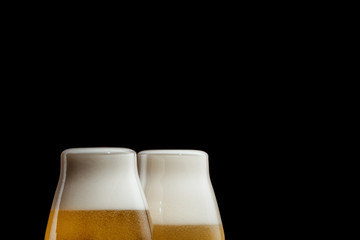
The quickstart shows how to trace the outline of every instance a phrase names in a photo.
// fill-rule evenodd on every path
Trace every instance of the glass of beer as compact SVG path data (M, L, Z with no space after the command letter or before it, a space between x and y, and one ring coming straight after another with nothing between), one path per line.
M149 207L153 228L153 240L225 240L224 232L216 199L209 175L208 153L196 150L146 150L138 153L138 169L141 182Z
M137 170L136 158L136 154L133 150L125 148L74 148L63 151L61 155L61 167L60 176L55 195L53 200L45 236L45 240L102 240L106 239L119 240L151 240L152 228L147 203L140 182Z

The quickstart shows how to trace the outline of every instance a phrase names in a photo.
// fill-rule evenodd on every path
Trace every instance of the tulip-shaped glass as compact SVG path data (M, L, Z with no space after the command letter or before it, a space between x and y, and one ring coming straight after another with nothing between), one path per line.
M146 196L153 225L153 240L225 240L224 232L217 203L209 174L208 153L196 150L147 150L138 153L138 167L140 179Z
M133 150L125 148L75 148L63 151L61 155L61 170L58 184L52 205L45 236L45 240L102 240L106 239L117 240L151 240L151 233L152 227L149 217L147 203L137 173L136 154Z

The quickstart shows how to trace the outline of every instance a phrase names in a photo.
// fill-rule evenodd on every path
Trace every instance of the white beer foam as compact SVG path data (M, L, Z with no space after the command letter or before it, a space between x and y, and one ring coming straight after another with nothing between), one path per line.
M185 225L208 224L221 224L221 220L215 196L210 179L208 165L208 156L205 152L194 150L149 150L138 153L138 161L140 178L147 200L153 224Z
M76 148L65 150L61 156L61 174L54 200L53 208L63 210L143 210L147 209L147 204L140 183L137 173L136 158L136 154L133 150L125 148Z

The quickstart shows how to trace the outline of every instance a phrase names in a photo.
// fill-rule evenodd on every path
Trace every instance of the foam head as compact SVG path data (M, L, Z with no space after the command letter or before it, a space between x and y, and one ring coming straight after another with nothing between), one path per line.
M53 203L52 209L71 210L142 210L147 208L147 204L137 175L136 154L133 150L125 148L74 148L63 151L61 155L61 171L59 181Z
M210 180L208 164L208 156L206 152L195 150L149 150L138 153L138 165L140 178L147 200L152 220L154 224L187 224L220 224L221 220L214 192Z

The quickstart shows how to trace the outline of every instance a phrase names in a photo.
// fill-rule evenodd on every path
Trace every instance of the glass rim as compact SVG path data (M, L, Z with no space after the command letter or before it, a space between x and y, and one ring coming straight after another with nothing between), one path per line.
M152 149L148 150L144 150L139 152L138 155L170 155L177 156L186 155L199 156L203 156L208 157L208 154L205 152L201 150L185 149Z

